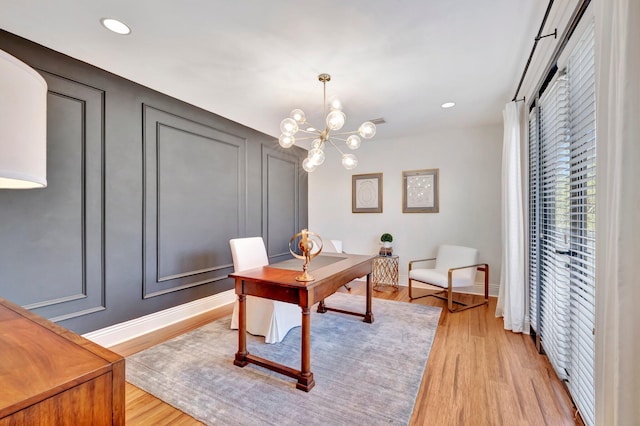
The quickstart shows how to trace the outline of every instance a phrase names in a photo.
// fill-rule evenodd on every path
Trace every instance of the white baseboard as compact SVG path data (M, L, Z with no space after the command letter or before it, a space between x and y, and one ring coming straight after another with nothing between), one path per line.
M234 290L232 289L214 295L128 321L84 334L84 337L104 347L110 347L151 332L234 302L236 298ZM456 288L457 292L480 295L484 294L483 283L476 283L471 287ZM499 290L499 284L489 284L489 295L497 298ZM407 275L399 277L400 285L407 286ZM414 288L430 288L429 286L421 283L414 282ZM356 281L365 281L363 278Z
M214 295L141 317L91 332L84 334L84 337L104 347L110 347L151 332L212 310L234 302L236 301L235 291L232 289Z

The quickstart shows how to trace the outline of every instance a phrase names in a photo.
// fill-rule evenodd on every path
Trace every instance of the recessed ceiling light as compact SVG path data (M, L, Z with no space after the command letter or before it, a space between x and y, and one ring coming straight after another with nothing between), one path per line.
M441 105L441 107L446 109L447 108L451 108L455 106L455 102L446 102Z
M115 19L109 18L102 18L101 21L102 25L111 31L115 32L115 33L123 35L127 35L131 33L131 29L127 25L120 21Z

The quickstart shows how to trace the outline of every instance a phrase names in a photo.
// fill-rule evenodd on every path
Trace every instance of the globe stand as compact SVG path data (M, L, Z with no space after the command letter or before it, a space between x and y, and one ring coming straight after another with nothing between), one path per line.
M315 258L322 250L323 246L321 238L316 234L304 228L301 232L296 234L290 239L289 246L290 253L296 258L304 260L302 275L295 277L296 281L303 282L309 282L315 279L312 275L307 272L311 259ZM303 255L298 254L292 250L291 245L300 236L300 241L298 244L298 248ZM313 253L314 241L318 244L319 248L317 252Z
M307 272L308 263L306 261L303 265L303 271L302 275L295 277L296 281L305 282L309 282L314 280L315 278Z

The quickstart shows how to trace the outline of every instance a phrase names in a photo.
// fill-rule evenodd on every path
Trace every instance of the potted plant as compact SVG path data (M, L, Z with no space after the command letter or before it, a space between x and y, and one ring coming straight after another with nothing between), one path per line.
M381 236L380 240L383 244L383 247L388 248L390 248L393 240L393 236L389 233L383 233Z

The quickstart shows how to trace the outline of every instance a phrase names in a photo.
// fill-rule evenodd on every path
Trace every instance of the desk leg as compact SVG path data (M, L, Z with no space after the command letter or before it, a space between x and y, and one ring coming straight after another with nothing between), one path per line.
M366 275L366 310L363 322L372 323L374 322L374 318L372 310L372 289L371 274Z
M234 364L237 366L242 367L246 366L248 364L247 357L248 354L246 346L246 294L239 294L238 297L239 304L238 315L238 351L235 356Z
M301 370L296 387L298 389L308 392L314 387L315 383L312 372L310 370L310 308L304 307L302 310L301 351Z

